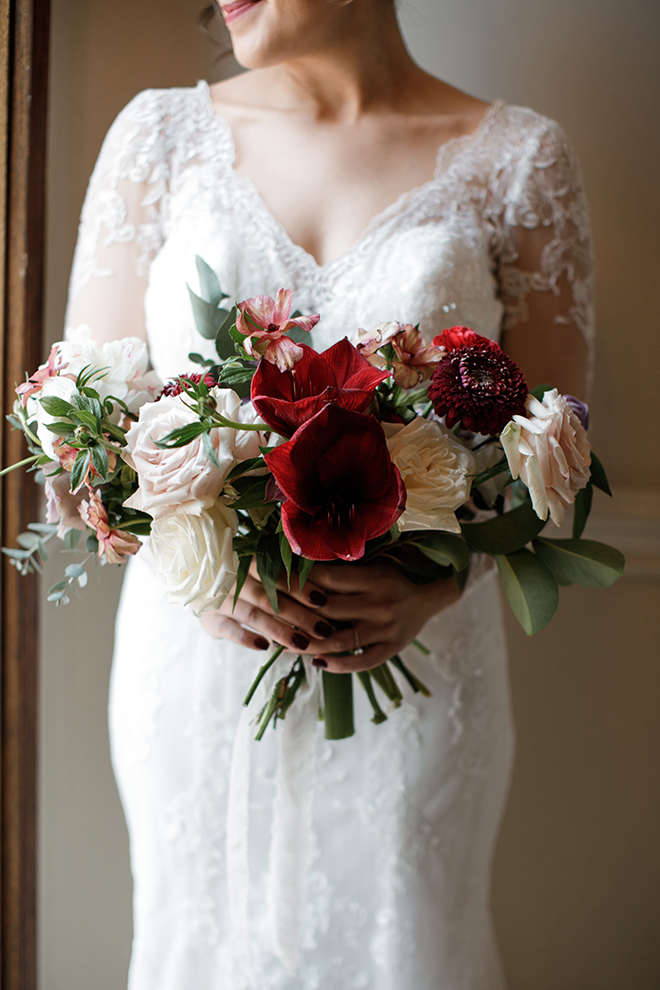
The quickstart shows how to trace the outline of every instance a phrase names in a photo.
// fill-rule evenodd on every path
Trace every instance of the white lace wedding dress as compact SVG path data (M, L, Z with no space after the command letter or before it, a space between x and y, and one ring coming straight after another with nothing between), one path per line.
M196 253L216 269L224 289L238 300L290 286L297 309L322 314L313 339L318 349L384 319L419 324L428 339L448 325L465 324L492 338L525 319L531 293L551 335L557 323L572 323L588 338L591 331L591 260L587 212L574 159L558 126L529 110L495 103L474 134L441 147L434 177L375 217L356 245L323 267L290 239L265 206L251 182L233 169L233 138L226 122L214 114L207 84L195 88L143 92L122 112L106 138L86 199L72 278L69 321L121 336L147 330L153 366L164 379L194 368L186 356L192 351L213 355L195 329L185 282L197 288ZM488 573L473 582L459 603L429 623L419 638L433 650L428 658L409 647L404 658L433 690L432 700L412 696L379 727L371 724L369 704L358 687L356 695L356 736L330 744L318 725L312 844L296 976L290 976L272 951L265 928L268 859L280 729L252 746L249 821L249 919L253 948L253 985L261 990L492 990L503 987L489 916L489 866L511 766L512 735L503 638L495 579ZM130 832L134 896L135 941L129 981L130 990L238 990L248 985L238 961L227 902L226 833L230 761L242 699L263 656L208 637L190 611L169 604L145 552L128 565L118 620L110 709L113 760Z

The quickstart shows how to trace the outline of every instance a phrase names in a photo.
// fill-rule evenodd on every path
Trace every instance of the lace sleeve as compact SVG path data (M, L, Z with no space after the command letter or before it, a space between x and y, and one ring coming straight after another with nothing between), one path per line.
M589 371L591 366L594 327L593 308L593 260L588 209L576 160L563 132L556 124L542 119L543 123L534 136L526 138L523 152L518 154L515 172L505 196L497 264L497 274L505 310L503 328L507 333L522 323L538 330L538 341L543 340L549 350L556 343L570 341L572 335L581 337L587 346Z
M107 134L89 184L82 211L70 283L66 326L90 325L95 338L101 342L133 334L146 340L143 302L149 265L162 243L162 208L168 185L167 158L162 124L163 118L158 91L145 91L133 99L119 115Z

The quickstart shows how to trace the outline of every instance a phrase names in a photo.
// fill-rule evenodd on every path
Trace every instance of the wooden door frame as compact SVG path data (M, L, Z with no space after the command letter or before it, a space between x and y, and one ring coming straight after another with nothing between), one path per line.
M14 385L40 363L42 343L46 126L50 0L0 0L0 294L2 309L0 389L3 415L12 408ZM34 576L22 578L3 555L0 577L0 979L1 990L36 990L36 849L38 637L38 587ZM16 535L38 516L38 490L32 475L20 470L2 479L0 498L0 544L15 545ZM10 428L3 417L0 433L0 461L6 466L26 456L21 435Z

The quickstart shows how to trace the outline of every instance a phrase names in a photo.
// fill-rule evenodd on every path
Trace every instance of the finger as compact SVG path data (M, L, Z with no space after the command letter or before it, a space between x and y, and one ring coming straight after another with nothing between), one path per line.
M232 618L241 625L249 627L265 638L272 640L296 652L304 652L308 650L312 638L301 630L290 625L268 611L264 611L252 602L239 598ZM318 639L314 641L317 650L320 644Z
M277 582L277 589L287 594L305 604L315 608L321 608L326 604L327 596L323 590L317 585L309 580L305 582L302 592L300 590L300 585L299 576L296 572L292 572L288 583L286 574L283 570Z
M313 569L314 582L320 589L322 593L333 592L344 594L349 594L364 591L369 584L369 579L366 573L367 568L345 563L339 565L330 565L316 564Z
M349 673L372 669L387 660L396 652L391 643L381 643L373 644L365 649L363 654L357 656L353 655L341 657L324 655L316 655L312 661L314 665L331 673Z
M319 616L318 610L312 611L292 597L278 592L278 612L274 613L270 599L262 583L249 575L241 592L239 601L248 602L267 614L275 616L288 625L296 627L308 637L317 640L323 640L332 634L332 627L326 619Z
M220 611L213 610L202 614L200 621L202 626L208 634L214 638L229 640L247 648L260 651L269 649L270 642L264 637L256 634L252 631L241 626L237 621L224 615Z

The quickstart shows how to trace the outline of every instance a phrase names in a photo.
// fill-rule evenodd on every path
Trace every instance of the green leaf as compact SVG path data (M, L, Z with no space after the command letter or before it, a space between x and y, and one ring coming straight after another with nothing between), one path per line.
M265 463L262 457L256 457L245 460L239 463L230 471L225 480L229 481L235 478L239 477L256 468L261 468L265 467Z
M539 537L533 544L537 554L560 580L588 587L610 587L623 573L625 558L617 549L596 541L576 539L551 539Z
M95 433L98 431L98 425L96 417L90 411L83 409L78 409L68 414L71 421L87 428Z
M452 566L456 571L461 571L468 566L470 558L470 552L465 540L457 535L443 532L431 532L414 533L411 541L423 554L436 563L444 567Z
M65 573L67 577L71 580L81 577L85 572L84 568L81 564L75 563L68 565L65 569Z
M61 398L52 396L47 396L38 400L46 412L50 415L68 417L71 412L75 412L75 408L72 404Z
M200 291L203 298L216 307L223 299L228 298L227 294L222 291L218 277L212 268L211 268L199 255L195 255L195 259L200 285Z
M217 384L232 388L236 385L246 382L251 382L255 372L255 368L245 368L239 365L233 364L223 367Z
M312 336L312 332L303 330L303 329L296 325L287 331L287 336L297 344L306 344L311 347L313 347ZM298 315L302 315L299 312Z
M233 604L233 609L235 609L237 603L242 589L248 576L251 564L253 559L253 555L243 555L239 557L239 563L237 573Z
M288 586L290 590L290 581L292 565L293 553L291 546L287 537L282 529L279 533L279 537L280 553L282 561L286 570Z
M593 486L601 490L611 497L612 494L605 471L601 462L592 451L591 454L591 475L590 479Z
M33 532L25 532L18 534L17 539L19 546L26 550L32 550L40 546L41 541L41 537L37 534Z
M273 611L278 615L279 611L278 595L276 586L282 565L278 537L273 534L269 534L260 539L256 556L257 572L267 593Z
M325 721L325 737L332 740L346 738L354 735L353 697L352 674L339 674L323 671L322 676L324 713Z
M231 327L235 325L237 313L237 307L233 306L229 312L222 310L217 311L227 314L220 324L215 339L215 347L218 355L223 361L235 354L235 344L230 331Z
M209 432L204 432L202 435L202 441L205 453L213 465L215 467L222 472L223 468L218 459L217 454L210 436Z
M213 340L215 339L219 329L225 321L228 314L227 311L220 309L215 305L201 298L187 286L192 307L196 327L201 336L206 339Z
M543 529L546 523L535 514L531 502L527 501L520 506L482 523L461 523L462 533L469 546L478 551L492 555L507 555L523 548Z
M170 449L186 445L206 431L207 428L205 424L200 422L194 422L173 430L161 439L157 440L152 437L152 442L158 447L162 449Z
M71 423L62 421L54 421L50 423L44 424L48 430L56 435L64 438L65 439L69 439L73 437L75 433L75 428Z
M238 328L234 325L230 327L228 331L233 341L242 349L246 336L238 330Z
M103 446L99 445L91 448L91 458L93 466L96 471L104 481L107 477L109 466L108 456L106 450Z
M372 686L370 672L368 671L359 671L357 674L358 679L362 685L367 695L373 710L374 714L371 720L374 724L380 724L387 720L387 715L382 711Z
M255 508L263 506L265 501L265 489L267 481L266 476L260 476L241 479L234 486L240 493L239 498L230 505L235 509L244 509Z
M515 616L527 635L532 635L544 627L552 618L558 606L559 594L557 582L551 571L540 559L527 549L521 549L514 553L495 556L503 587Z
M299 557L298 569L299 581L299 597L307 581L315 561L304 557Z
M70 483L71 491L77 491L86 476L89 469L90 459L90 454L89 450L85 450L79 452L75 459L71 474L71 481Z
M42 533L52 535L56 533L59 527L57 523L37 523L28 523L28 529L37 533Z
M572 533L574 539L579 539L584 531L585 526L590 513L593 495L593 486L590 481L586 487L578 492L575 499L574 506L573 524Z

